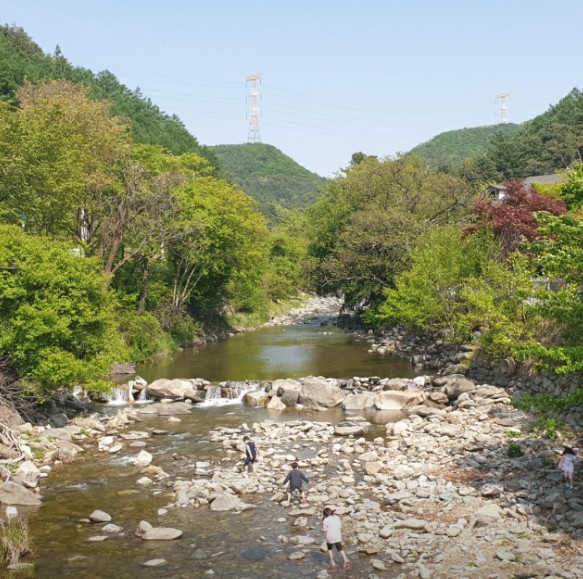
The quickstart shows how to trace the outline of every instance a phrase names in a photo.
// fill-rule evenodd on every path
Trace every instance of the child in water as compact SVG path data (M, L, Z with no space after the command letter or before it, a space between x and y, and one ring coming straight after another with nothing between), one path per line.
M573 480L575 463L577 459L575 452L571 447L565 447L560 460L558 464L558 468L563 471L565 477L567 488L572 489L574 488Z
M322 528L326 533L326 539L329 557L330 557L330 564L333 568L335 565L333 554L334 545L342 557L345 569L350 569L350 563L345 554L342 543L341 520L334 512L331 508L327 507L323 511L323 521Z

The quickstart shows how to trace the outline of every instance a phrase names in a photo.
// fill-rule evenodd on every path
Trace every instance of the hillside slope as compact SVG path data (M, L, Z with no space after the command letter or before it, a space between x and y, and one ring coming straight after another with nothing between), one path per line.
M519 132L520 125L510 124L503 124L462 129L449 131L439 134L428 141L414 147L408 154L415 154L425 160L428 166L435 168L442 166L459 166L467 159L481 156L487 153L491 141L495 134L502 133L510 135Z
M274 222L278 220L279 208L294 209L305 207L312 203L327 180L306 169L275 147L267 144L250 143L235 145L220 145L210 147L228 177L240 186L244 192L257 200L262 211Z
M150 99L143 96L139 89L131 90L117 80L115 76L107 70L96 74L87 69L73 66L63 55L57 46L53 55L46 54L28 35L22 28L8 25L0 26L0 100L14 102L16 90L28 80L35 84L45 80L66 80L91 87L91 94L96 98L109 100L112 104L112 114L125 116L130 121L130 128L134 142L162 146L175 154L193 152L207 158L215 165L216 161L207 147L201 146L195 137L190 134L180 119L175 115L169 115L160 110Z

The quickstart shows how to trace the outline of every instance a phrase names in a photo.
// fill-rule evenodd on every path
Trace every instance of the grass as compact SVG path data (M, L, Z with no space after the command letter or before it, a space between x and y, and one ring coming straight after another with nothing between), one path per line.
M5 564L9 565L19 563L23 556L33 553L30 542L30 535L27 521L20 518L10 519L0 522L0 546L2 558Z

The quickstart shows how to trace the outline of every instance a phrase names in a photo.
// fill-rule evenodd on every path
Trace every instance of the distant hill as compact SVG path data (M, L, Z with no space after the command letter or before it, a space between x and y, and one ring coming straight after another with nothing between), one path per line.
M47 79L66 80L91 87L91 95L96 98L109 100L112 104L112 113L126 117L129 121L133 139L139 143L163 146L174 154L193 152L209 159L214 166L216 161L207 147L200 145L196 138L190 134L180 119L175 115L169 115L160 110L150 99L143 96L139 89L132 90L120 83L112 73L106 70L95 74L87 69L73 66L65 57L57 45L53 55L46 54L28 35L22 28L9 25L0 26L0 100L15 102L15 91L27 80L35 84Z
M508 123L504 124L454 130L441 133L430 140L414 147L408 154L415 154L425 160L428 166L435 168L443 166L459 166L467 159L481 156L487 153L492 138L499 133L510 135L520 132L520 125Z
M278 221L279 208L294 209L305 207L313 203L325 183L326 179L306 169L275 147L267 144L250 143L234 145L220 145L210 147L228 177L241 187L243 191L258 201L261 210L274 222Z

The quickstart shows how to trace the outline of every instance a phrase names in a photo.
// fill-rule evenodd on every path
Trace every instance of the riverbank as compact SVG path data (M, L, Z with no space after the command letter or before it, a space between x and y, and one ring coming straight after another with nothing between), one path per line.
M463 577L583 577L583 502L580 472L574 490L567 489L556 466L563 444L577 445L577 441L553 440L532 436L528 415L513 408L505 390L454 376L432 378L414 388L416 404L406 407L406 415L388 422L377 412L351 411L353 397L375 392L391 399L401 396L403 384L362 379L356 387L343 392L344 418L336 422L323 421L303 404L306 419L284 420L295 406L265 411L264 418L248 425L211 428L200 443L216 445L211 459L195 461L188 476L163 454L148 453L154 440L173 444L171 431L148 425L152 415L174 427L192 413L192 404L180 402L122 408L114 415L95 414L78 418L62 428L27 427L19 429L34 444L66 445L54 455L45 455L37 483L54 468L64 468L65 449L97 447L120 464L127 464L127 488L150 489L152 501L162 488L170 490L169 501L150 524L183 532L184 512L193 512L187 519L233 516L232 524L244 530L246 513L257 510L277 532L258 540L264 557L274 553L303 576L329 577L319 529L323 506L332 506L344 521L346 547L355 576L442 577L458 574ZM303 504L285 505L280 484L294 459L311 480ZM232 569L241 553L228 551L218 559L199 553L194 576L213 573L222 577L239 577ZM253 473L240 472L243 435L251 435L261 452ZM95 537L108 537L104 522L93 525ZM271 394L283 401L286 388ZM129 541L118 533L116 541ZM114 524L119 514L110 512ZM166 551L166 558L172 558L172 549ZM106 503L99 510L110 511ZM126 529L132 537L135 529Z

